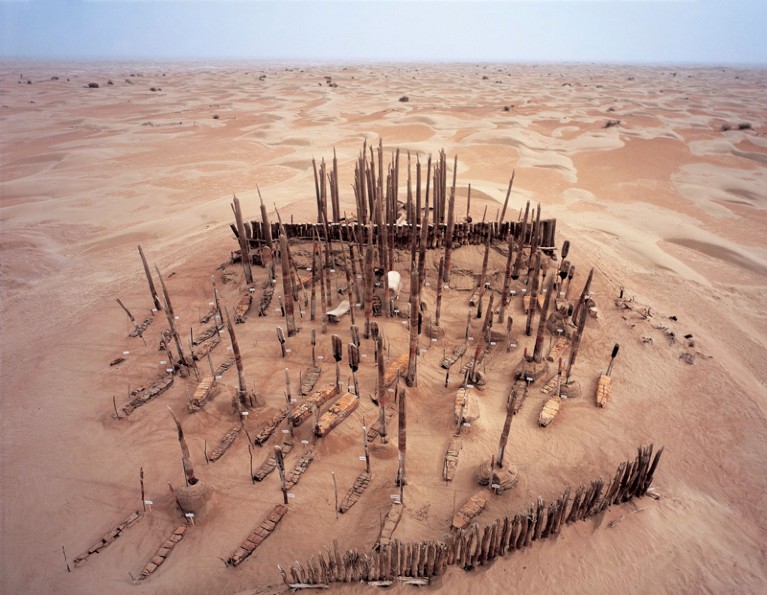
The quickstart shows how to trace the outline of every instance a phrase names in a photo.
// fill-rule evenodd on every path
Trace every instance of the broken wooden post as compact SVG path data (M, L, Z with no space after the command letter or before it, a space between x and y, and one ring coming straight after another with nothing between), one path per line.
M312 329L311 332L311 337L312 359L312 366L316 368L316 349L315 351L316 343L316 329Z
M592 268L576 305L574 308L572 315L572 319L574 323L580 318L578 318L581 308L584 306L585 302L589 295L590 287L593 277L594 269Z
M513 256L514 234L510 232L509 236L507 262L505 270L500 309L499 310L498 321L502 323L505 318L506 307L508 306L510 298L510 287L512 278Z
M377 391L377 396L379 411L379 422L381 427L380 432L383 445L387 443L386 432L386 417L385 413L386 405L386 396L387 390L385 382L385 371L383 355L383 349L381 343L381 339L379 336L377 351L378 355L377 360L377 370L378 374Z
M150 292L154 306L154 311L161 311L162 308L160 299L156 291L148 264L141 246L138 244L138 249L146 276Z
M291 386L290 384L289 369L285 368L284 372L285 374L286 394L287 402L290 403L292 402Z
M338 493L337 481L335 475L335 473L331 471L331 473L333 480L334 489L335 505L335 509L336 519L340 518L339 517Z
M398 405L398 471L396 484L401 487L406 485L406 395L406 389L403 388L398 395L399 400Z
M248 286L253 283L249 242L244 225L239 199L234 194L231 206L234 213L236 223L238 239L240 247L241 257L241 261L243 266L245 281Z
M334 334L331 338L333 356L336 363L336 385L341 392L340 375L340 362L342 358L343 352L342 341L339 336Z
M143 338L143 332L130 311L122 302L119 298L115 298L117 302L125 312L129 318L134 327L136 333L142 340L145 346L147 341Z
M365 259L363 275L365 290L365 327L364 338L370 339L370 325L372 321L373 311L373 288L374 284L373 267L373 262L374 250L372 242L372 238L373 234L372 225L368 223L368 240L365 252Z
M288 504L288 495L286 481L284 460L283 456L283 452L281 446L275 444L274 448L275 454L275 458L279 473L281 482L281 489L282 491L284 504Z
M281 354L284 359L286 355L286 349L285 345L286 341L283 331L281 327L277 326L276 331L279 344L280 342Z
M508 441L509 433L515 410L518 393L512 389L512 395L510 399L507 399L507 405L506 416L499 444L498 452L496 458L496 463L498 468L502 468L505 451Z
M527 315L525 331L526 336L531 336L532 334L533 320L534 314L538 306L537 298L539 283L540 259L540 253L536 253L533 257L533 266L532 271L529 275L529 292L528 296L529 300L529 306L527 311Z
M144 476L143 467L140 467L140 482L141 500L144 513L145 511L146 513L146 502L145 497L144 480Z
M574 380L571 384L571 374L578 352L586 322L587 314L586 310L581 310L580 316L578 322L575 335L572 343L570 356L565 379L565 386L563 391L567 396L572 397L580 396L580 386L576 386Z
M348 355L349 365L351 369L355 395L359 396L359 387L356 374L359 366L360 360L359 348L353 343L348 343Z
M476 346L475 355L471 365L471 370L469 380L470 384L476 381L476 369L485 346L486 339L488 335L489 322L492 317L492 310L494 299L494 294L491 294L489 299L488 308L483 324L479 338L476 339Z

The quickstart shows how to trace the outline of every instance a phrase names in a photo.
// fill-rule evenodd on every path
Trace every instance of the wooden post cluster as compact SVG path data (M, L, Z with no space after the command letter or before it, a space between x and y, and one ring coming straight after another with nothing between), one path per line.
M475 523L464 529L453 531L438 541L401 542L395 539L373 551L348 550L342 554L335 541L332 548L313 556L304 564L297 562L289 568L289 576L282 566L278 567L286 584L293 588L344 582L365 582L377 586L384 586L398 582L411 582L415 584L428 584L429 580L444 573L448 565L454 565L466 571L488 564L500 557L509 555L538 541L557 535L564 525L587 519L601 513L612 506L646 495L664 448L653 454L653 446L639 447L636 459L624 462L618 467L614 476L607 484L601 479L590 482L589 487L579 486L571 499L571 488L567 487L561 495L548 504L540 497L525 510L513 516L500 518L481 528Z

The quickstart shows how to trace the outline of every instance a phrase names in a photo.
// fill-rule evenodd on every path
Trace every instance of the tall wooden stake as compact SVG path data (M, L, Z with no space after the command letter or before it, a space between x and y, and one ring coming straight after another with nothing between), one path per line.
M193 359L187 359L184 352L176 323L174 312L170 298L162 276L159 270L159 268L155 267L157 272L162 289L165 305L165 310L169 325L175 341L180 358L181 364L188 367L193 367L196 371L196 365Z
M363 446L365 455L366 471L367 474L370 474L370 459L368 439L366 423L363 415L362 434Z
M281 446L275 444L274 448L276 461L281 481L281 488L283 496L283 500L284 504L288 504L288 497L286 481L284 460L283 453Z
M170 407L167 407L174 421L177 428L178 438L182 453L182 459L185 478L187 485L195 485L197 482L192 465L189 451L180 422Z
M233 326L229 317L228 313L226 313L226 326L229 335L233 353L235 358L235 362L238 374L239 389L237 398L238 410L238 414L241 410L241 406L247 395L247 390L243 367L241 355Z
M154 305L154 309L157 311L161 311L162 307L160 299L156 291L149 267L145 256L141 246L138 244L138 249L146 276L150 292Z
M284 226L280 225L280 234L279 238L281 258L283 285L283 293L285 300L286 324L288 337L294 336L297 332L294 311L294 305L291 287L289 257L289 250L287 238L287 234L285 231Z
M451 256L453 243L454 223L455 192L456 186L457 164L457 154L454 159L453 176L449 201L448 210L447 226L445 243L444 266L443 272L439 279L439 285L448 284L449 280L451 265Z
M250 285L253 281L251 265L251 260L249 243L244 224L239 199L234 195L232 204L232 208L235 217L239 243L241 252L241 258L246 284Z
M506 212L514 180L515 175L515 171L513 171L509 184L508 190L500 216L499 223L502 224L505 217Z
M406 484L406 407L406 389L403 388L398 395L399 399L398 406L398 448L399 466L397 480L397 485L402 486Z
M444 268L445 258L444 256L440 258L438 278L437 289L435 312L435 324L438 328L440 324L441 313L441 309L444 285L443 280L442 282Z
M503 465L503 460L508 440L509 433L515 410L517 397L518 396L516 391L512 391L512 395L510 399L507 400L507 407L506 416L499 444L498 451L496 458L496 464L500 469Z
M548 316L548 312L554 285L553 285L555 274L550 274L547 280L546 294L542 310L540 315L533 355L533 360L537 363L541 363L542 359L542 353L544 341L545 326Z

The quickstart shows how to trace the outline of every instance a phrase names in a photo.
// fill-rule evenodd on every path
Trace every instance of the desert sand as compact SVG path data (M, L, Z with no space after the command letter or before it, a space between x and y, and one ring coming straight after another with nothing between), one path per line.
M565 528L560 535L468 574L451 567L426 592L631 593L762 592L767 581L767 421L767 71L742 69L580 65L353 65L4 63L0 68L0 187L2 322L0 584L7 593L255 593L285 591L276 565L305 559L337 540L342 547L370 548L395 486L397 439L372 447L373 482L355 508L335 519L331 470L343 494L361 470L359 428L362 416L374 416L372 343L362 341L361 406L317 446L318 457L295 488L290 511L273 535L235 570L224 560L282 496L276 473L254 486L248 476L248 445L242 436L218 462L205 465L203 443L210 449L233 423L228 400L222 396L192 415L185 408L196 382L179 379L172 389L122 421L114 419L111 405L161 372L158 336L167 323L159 316L142 340L128 337L128 319L113 300L117 296L142 320L152 307L136 245L164 272L182 329L197 328L211 298L210 276L237 248L229 203L236 193L247 219L259 219L257 184L271 215L316 221L311 159L338 157L342 206L353 210L353 166L363 141L415 155L458 155L457 212L465 214L467 187L471 183L473 219L495 219L513 170L516 174L508 218L515 219L528 200L541 204L543 216L557 218L557 245L569 239L577 293L592 266L599 317L588 321L575 373L587 395L567 402L548 429L536 426L544 396L535 388L513 423L507 453L522 475L518 487L492 500L479 522L524 510L536 497L555 498L565 486L610 474L643 443L666 449L654 482L660 500L646 498L609 509L602 522L584 521ZM419 387L408 390L408 479L398 539L439 539L448 529L454 506L476 490L476 469L497 447L511 371L534 338L523 337L519 300L512 305L519 348L493 354L487 365L489 388L480 397L481 416L466 435L455 482L441 481L442 458L452 427L452 402L458 380L442 388L441 344L433 345L419 359ZM304 319L284 361L273 332L282 321L276 308L237 327L247 378L268 405L250 413L251 434L284 403L284 368L289 367L294 387L310 359L309 332L320 325ZM216 489L210 512L148 581L134 587L127 572L137 574L181 520L166 483L184 483L178 444L168 405L183 423L196 472ZM102 552L68 574L60 547L71 560L140 505L138 474L142 466L154 511ZM463 335L469 292L446 289L445 346ZM595 408L592 393L616 342L622 346L613 371L613 394L607 409ZM483 248L469 245L455 252L453 265L470 286L479 270ZM407 348L407 329L397 321L385 321L393 358ZM645 319L613 305L621 289L653 314ZM319 337L318 353L330 359L330 332L349 338L348 319ZM233 308L241 280L220 285L225 303ZM433 252L427 270L433 285L440 253ZM495 253L489 267L503 275L503 258ZM325 363L320 383L333 382L334 369ZM373 588L350 584L333 589L355 593ZM266 457L270 446L254 449L255 465ZM225 358L226 340L213 352L216 363ZM400 254L405 288L410 255ZM235 387L237 374L229 370L221 383ZM126 350L125 363L109 367ZM297 436L309 438L308 423Z

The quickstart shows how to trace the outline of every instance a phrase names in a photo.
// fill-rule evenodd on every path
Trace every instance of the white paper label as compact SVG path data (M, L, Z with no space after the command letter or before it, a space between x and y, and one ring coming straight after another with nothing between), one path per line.
M295 498L295 494L293 493L288 493L287 496L289 498Z
M166 365L167 363L167 361L165 360L161 360L160 363L162 365Z
M360 456L359 459L361 461L365 461L366 459L367 458L363 455L364 456Z
M318 358L316 359L323 360L324 360L324 356L320 355L316 357Z
M129 355L130 352L128 351L123 351L123 355Z
M220 375L216 375L215 378L217 380L221 380L222 376Z
M143 502L147 505L153 505L153 501L151 500L146 500Z
M173 372L173 368L166 368L166 372L171 373Z
M501 486L498 484L493 484L490 486L494 489L500 489Z
M471 424L468 422L463 422L462 426L463 425L465 427L470 427Z
M491 341L490 344L491 346L495 346L496 344L496 342L495 341Z
M188 518L194 518L194 513L188 512L186 514L185 512L185 517Z
M208 302L209 307L210 306L214 306L215 304L215 302L211 301L212 302Z
M175 321L176 320L179 320L179 316L174 316Z
M301 443L304 445L308 445L309 443L309 441L307 440L301 440Z
M292 349L288 348L285 349L286 353L291 353L292 351Z
M241 412L242 413L240 414L244 417L248 416L250 412L245 411Z

